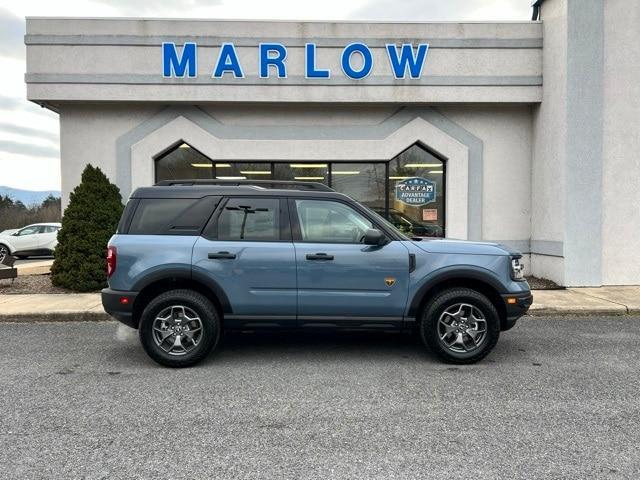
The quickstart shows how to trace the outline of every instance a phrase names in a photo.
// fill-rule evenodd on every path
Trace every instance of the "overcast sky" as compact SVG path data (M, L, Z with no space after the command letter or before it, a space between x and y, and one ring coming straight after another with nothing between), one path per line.
M466 21L495 20L499 21L528 20L531 14L531 0L325 0L314 2L299 0L36 0L0 0L0 135L0 185L33 190L60 190L59 127L57 114L26 101L26 88L24 83L25 51L23 40L25 29L24 16L75 16L108 17L120 16L143 17L269 19L332 20Z

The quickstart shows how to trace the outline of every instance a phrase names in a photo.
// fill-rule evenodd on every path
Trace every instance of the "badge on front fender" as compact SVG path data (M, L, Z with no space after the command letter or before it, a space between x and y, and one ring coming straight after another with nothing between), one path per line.
M395 278L391 277L386 277L385 280L385 282L388 287L392 287L395 283Z

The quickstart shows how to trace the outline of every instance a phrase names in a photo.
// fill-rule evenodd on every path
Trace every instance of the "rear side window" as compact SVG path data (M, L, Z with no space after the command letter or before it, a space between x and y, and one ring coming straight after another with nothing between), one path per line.
M217 240L229 240L278 241L280 236L280 200L276 198L230 198L218 217L217 230Z
M136 208L127 233L139 235L198 235L213 212L221 197L205 197L200 199L140 199Z

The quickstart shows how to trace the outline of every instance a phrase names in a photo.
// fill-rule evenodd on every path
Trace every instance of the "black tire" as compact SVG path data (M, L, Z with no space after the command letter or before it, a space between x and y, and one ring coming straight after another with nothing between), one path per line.
M153 360L162 365L169 367L178 368L191 366L203 360L218 344L221 331L221 323L219 314L209 299L196 291L184 289L177 289L162 293L150 301L142 313L139 326L139 337L145 351ZM178 355L168 353L155 343L153 332L153 325L156 318L163 310L176 305L183 306L194 311L201 321L202 331L198 344L189 351Z
M504 322L506 323L502 324L501 329L502 332L511 330L511 329L515 327L517 323L517 321L513 321L511 322Z
M420 326L420 334L425 345L439 357L447 363L464 364L476 363L490 353L497 343L500 333L500 319L495 307L486 296L474 290L467 288L451 288L437 293L423 308ZM479 341L477 346L473 346L471 350L462 352L453 350L445 345L445 341L440 339L439 326L439 320L446 310L455 309L458 304L470 305L480 311L486 322L485 336ZM468 345L472 341L471 336L462 335ZM458 335L453 332L449 335Z

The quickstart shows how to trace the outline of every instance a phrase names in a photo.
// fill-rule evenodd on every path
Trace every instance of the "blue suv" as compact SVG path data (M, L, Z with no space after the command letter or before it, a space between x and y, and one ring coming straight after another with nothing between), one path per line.
M104 309L118 320L138 330L143 348L154 361L170 367L190 366L203 359L218 345L223 329L291 328L416 329L429 349L446 361L463 364L476 362L486 356L496 344L501 331L511 329L532 303L531 291L522 274L521 254L499 244L439 239L410 239L377 213L322 184L268 181L259 182L187 181L167 182L135 190L128 202L115 235L109 241L107 257L109 287L101 292Z

